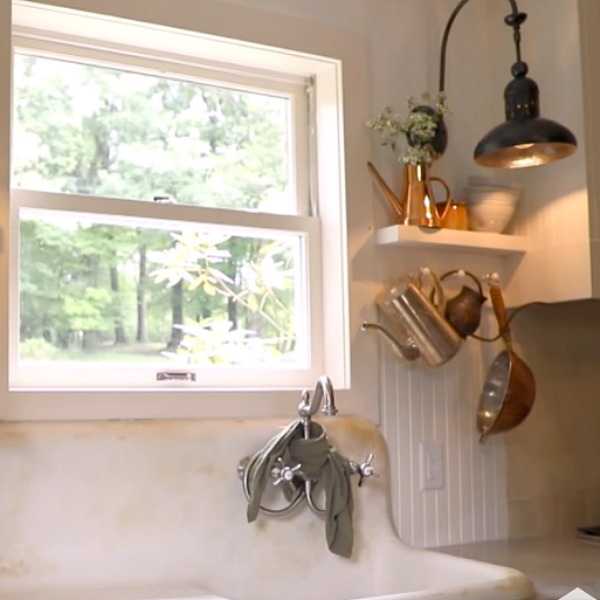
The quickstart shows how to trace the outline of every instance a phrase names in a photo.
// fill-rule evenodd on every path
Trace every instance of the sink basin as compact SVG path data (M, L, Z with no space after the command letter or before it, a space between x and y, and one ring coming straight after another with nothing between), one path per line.
M324 521L303 505L279 520L261 514L255 522L247 522L247 503L236 468L241 458L260 448L289 422L279 419L148 422L0 424L0 440L7 440L0 455L0 481L10 482L0 496L0 600L282 600L465 600L527 600L535 595L528 578L515 570L409 546L399 537L391 519L387 445L376 425L359 417L339 415L320 419L332 443L343 456L360 460L373 453L373 467L379 477L368 478L362 486L352 480L354 541L350 559L330 553L326 543Z
M526 599L533 598L534 592L527 579L515 570L461 558L431 552L426 554L428 559L433 557L435 564L430 562L424 565L427 570L432 569L423 581L423 589L379 595L363 595L359 597L348 597L348 600L462 600L471 594L479 600L499 600L521 598ZM160 586L146 587L120 587L69 588L37 590L1 591L0 596L1 600L232 600L223 596L214 594L195 586L182 588ZM318 594L306 600L323 600L325 594L329 597L336 597L335 583L324 581ZM424 583L431 574L436 573L436 580L445 582L441 587L432 579L429 584ZM455 570L453 575L448 579L438 577L447 569ZM401 583L395 584L388 582L393 587L401 587ZM235 600L244 600L243 596L236 596ZM424 575L420 567L416 570Z

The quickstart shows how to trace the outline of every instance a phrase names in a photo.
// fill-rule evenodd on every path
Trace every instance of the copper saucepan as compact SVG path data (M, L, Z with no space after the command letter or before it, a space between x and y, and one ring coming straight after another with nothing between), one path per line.
M508 324L504 302L500 289L496 283L491 282L490 295L495 314L506 349L499 353L489 368L481 395L477 412L477 428L481 434L480 443L484 444L488 435L507 431L519 425L528 415L535 399L536 387L535 379L531 370L513 350L510 330Z

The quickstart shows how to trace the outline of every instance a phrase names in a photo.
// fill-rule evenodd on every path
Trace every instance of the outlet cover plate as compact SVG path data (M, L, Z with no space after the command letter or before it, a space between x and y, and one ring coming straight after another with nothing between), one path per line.
M421 490L435 490L444 488L444 477L443 446L442 442L429 441L427 442L420 442L419 447L420 481L420 486Z

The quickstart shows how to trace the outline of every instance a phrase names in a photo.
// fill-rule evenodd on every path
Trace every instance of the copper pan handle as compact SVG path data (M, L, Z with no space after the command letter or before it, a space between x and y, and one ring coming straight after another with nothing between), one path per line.
M492 283L490 286L490 295L494 311L499 327L499 331L508 350L512 352L512 341L511 334L508 322L504 300L500 289L497 283Z

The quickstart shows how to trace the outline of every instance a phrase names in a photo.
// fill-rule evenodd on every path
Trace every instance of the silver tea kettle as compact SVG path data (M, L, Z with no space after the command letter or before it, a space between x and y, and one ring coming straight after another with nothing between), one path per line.
M376 302L385 324L363 322L362 330L374 329L380 332L390 344L396 353L404 359L413 360L420 357L430 366L435 367L443 364L452 358L461 347L461 337L444 317L445 305L445 298L439 279L428 267L420 268L418 275L410 275L405 279L390 282L377 296ZM435 294L426 293L423 281L428 278Z

